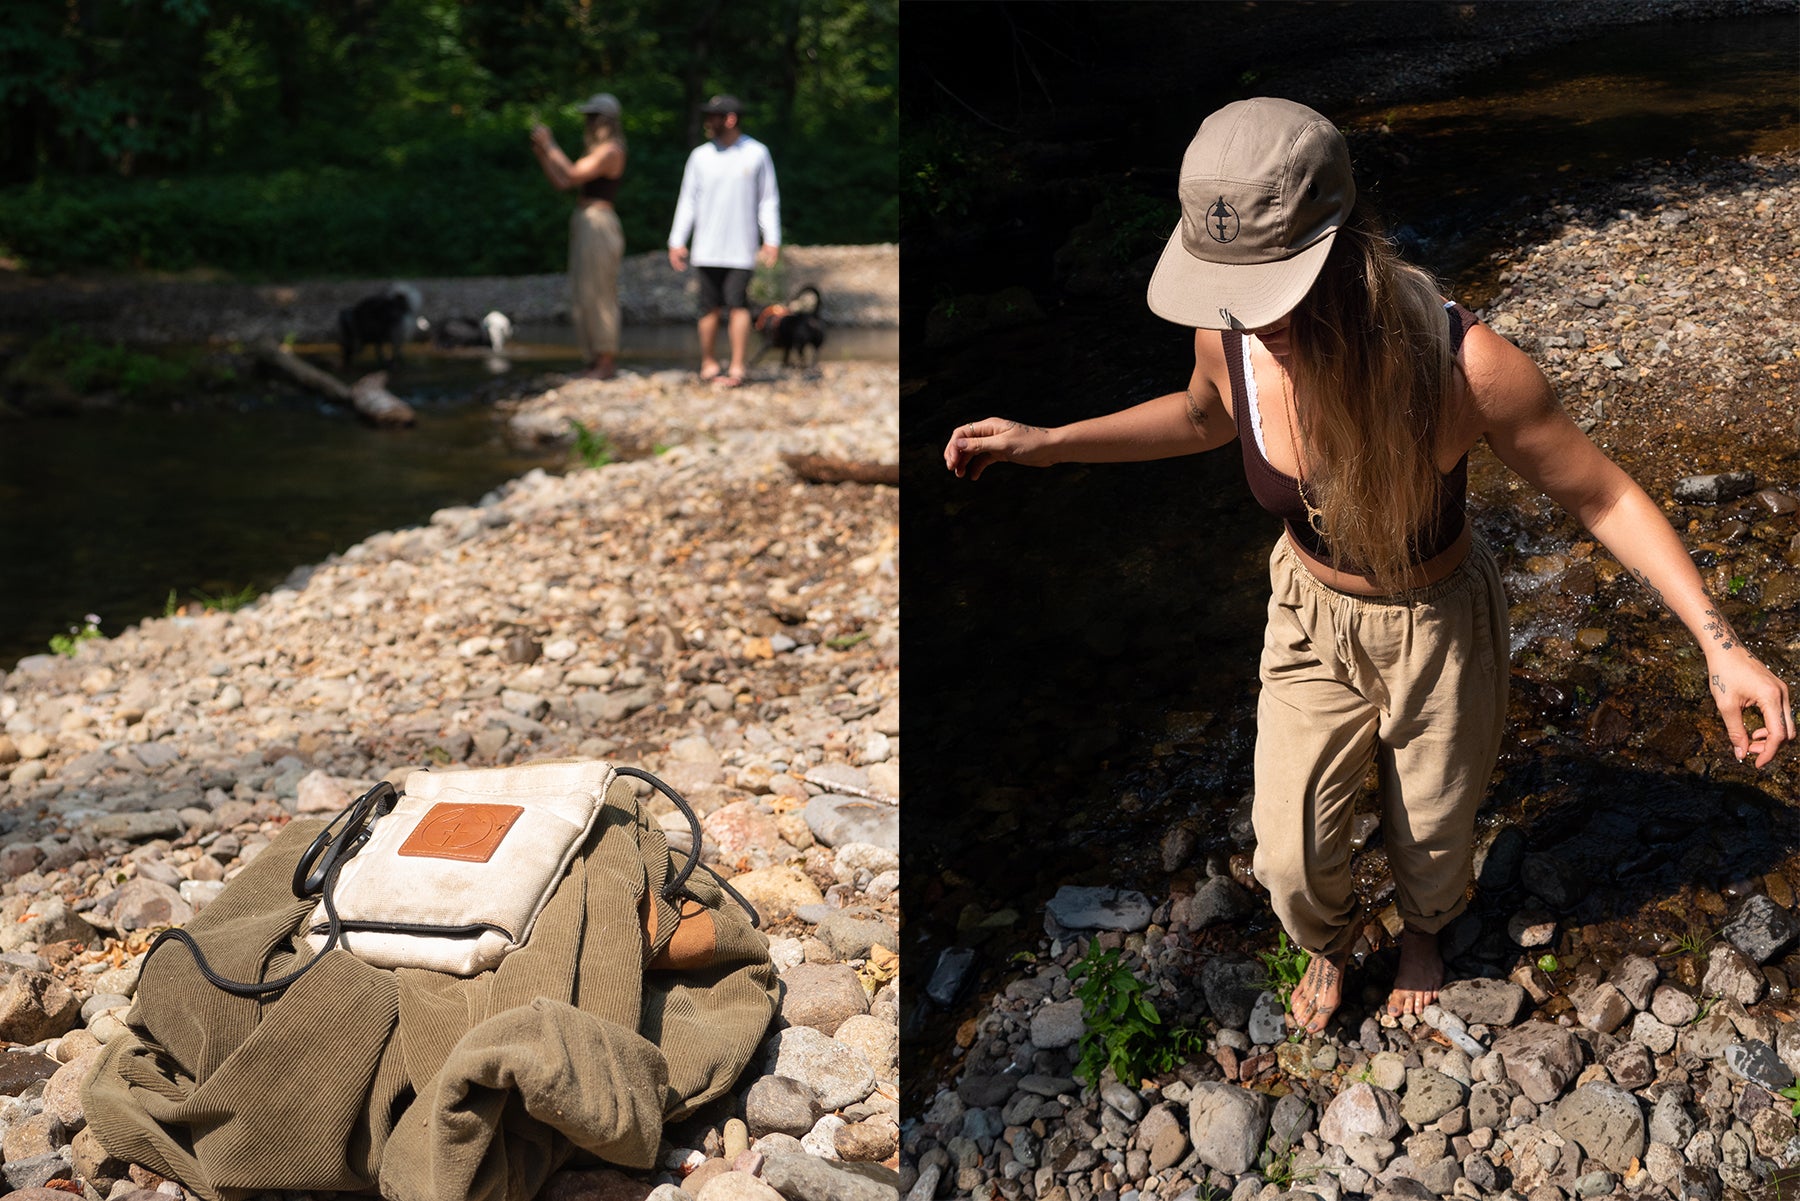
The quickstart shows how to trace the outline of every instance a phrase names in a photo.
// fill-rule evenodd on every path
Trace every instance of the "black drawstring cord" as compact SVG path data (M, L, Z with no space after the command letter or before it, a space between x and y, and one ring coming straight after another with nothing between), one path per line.
M673 904L675 896L680 893L696 865L704 869L735 902L744 909L751 919L753 927L760 928L760 916L752 905L715 871L700 861L701 846L704 834L699 818L692 807L678 792L654 775L646 771L630 767L615 767L616 774L643 780L669 798L687 818L691 828L692 843L684 864L663 890L663 898Z

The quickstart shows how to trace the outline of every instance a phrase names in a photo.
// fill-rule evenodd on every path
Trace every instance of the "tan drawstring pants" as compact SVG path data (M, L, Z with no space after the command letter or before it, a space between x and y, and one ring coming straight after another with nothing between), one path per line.
M616 355L619 351L621 323L618 283L625 238L615 211L608 205L596 203L574 209L570 223L569 270L572 321L583 358L590 361L601 354Z
M1507 705L1509 615L1493 554L1478 536L1454 575L1405 597L1361 598L1331 589L1306 570L1284 535L1270 557L1272 590L1261 663L1253 813L1256 877L1269 889L1276 914L1294 941L1314 954L1338 955L1354 941L1350 838L1353 803L1370 764L1379 767L1382 838L1396 886L1399 915L1412 928L1435 933L1462 911L1472 859L1474 820L1495 763Z

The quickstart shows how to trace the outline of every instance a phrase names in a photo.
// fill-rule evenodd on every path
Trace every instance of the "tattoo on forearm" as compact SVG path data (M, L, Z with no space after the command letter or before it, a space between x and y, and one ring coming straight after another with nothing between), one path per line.
M1703 611L1708 620L1703 623L1703 627L1720 645L1720 649L1730 650L1738 645L1738 637L1730 624L1716 608L1709 607Z
M1203 408L1191 386L1186 392L1186 413L1191 423L1201 432L1205 432L1209 416Z
M1667 608L1661 593L1650 581L1643 571L1637 568L1631 568L1631 574L1644 589L1649 592L1653 600L1661 607Z

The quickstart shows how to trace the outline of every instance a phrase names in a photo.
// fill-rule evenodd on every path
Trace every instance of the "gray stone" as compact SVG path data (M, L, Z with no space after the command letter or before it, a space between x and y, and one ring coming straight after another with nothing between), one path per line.
M926 995L940 1007L947 1008L954 1006L973 979L978 958L975 949L964 947L947 947L941 953L926 986Z
M1651 1049L1645 1045L1637 1042L1628 1042L1605 1057L1605 1067L1614 1082L1631 1091L1645 1087L1656 1078L1656 1071Z
M1524 990L1518 985L1507 981L1480 978L1453 981L1445 985L1440 992L1437 1004L1466 1023L1509 1027L1516 1019L1525 999Z
M1765 894L1756 894L1748 899L1734 918L1721 929L1720 936L1735 946L1758 965L1768 963L1800 933L1800 920Z
M1573 865L1556 855L1548 853L1528 853L1523 858L1521 866L1521 881L1526 889L1558 912L1564 912L1579 900L1584 890L1584 882L1580 873Z
M1748 471L1729 472L1685 477L1676 483L1673 490L1674 498L1680 503L1715 503L1749 494L1756 489L1755 475Z
M71 1180L72 1168L59 1151L51 1151L25 1159L8 1160L0 1170L9 1186L14 1190L41 1189L51 1180Z
M1641 1158L1647 1145L1646 1125L1639 1101L1628 1092L1611 1084L1591 1083L1576 1089L1556 1107L1553 1128L1563 1138L1578 1144L1587 1155L1615 1171L1623 1172L1632 1168L1633 1161Z
M878 1164L858 1163L833 1163L809 1154L794 1152L770 1152L765 1159L760 1177L788 1201L895 1201L898 1192L899 1178L897 1173Z
M1359 1081L1339 1094L1328 1105L1320 1122L1318 1135L1327 1144L1348 1148L1354 1138L1361 1136L1376 1140L1392 1140L1405 1125L1400 1098L1388 1090Z
M1415 1126L1423 1126L1436 1121L1451 1110L1462 1104L1467 1091L1462 1083L1438 1071L1427 1068L1408 1069L1400 1116L1407 1122Z
M1678 1052L1694 1055L1704 1060L1714 1060L1723 1055L1727 1047L1738 1040L1738 1031L1726 1015L1714 1012L1685 1028L1679 1034L1677 1044Z
M868 997L855 970L846 964L800 963L781 973L780 1017L789 1025L812 1027L827 1035L835 1034L839 1026L852 1015L868 1013Z
M128 881L101 899L92 912L96 920L104 917L120 932L187 924L194 916L193 907L183 899L177 889L151 879L140 877Z
M1731 943L1721 941L1710 950L1706 972L1702 982L1702 992L1707 995L1731 998L1745 1005L1753 1004L1760 998L1768 983L1757 964Z
M1510 1099L1505 1090L1495 1085L1485 1084L1474 1087L1471 1091L1468 1106L1469 1120L1472 1127L1479 1129L1492 1129L1501 1127L1509 1116Z
M1508 1078L1529 1098L1537 1104L1545 1104L1556 1099L1582 1069L1581 1043L1571 1031L1539 1021L1532 1021L1500 1033L1492 1049L1502 1057Z
M1221 1027L1240 1031L1246 1026L1256 1000L1263 990L1267 972L1262 965L1241 956L1220 954L1209 959L1201 968L1200 981L1210 1012Z
M95 928L68 910L62 899L53 893L42 893L34 895L20 895L9 898L0 906L0 951L15 952L28 943L42 945L66 940L89 941L95 937Z
M1189 1102L1189 1134L1195 1153L1203 1164L1234 1176L1246 1172L1255 1162L1267 1129L1269 1104L1265 1096L1229 1085L1212 1082L1202 1082L1193 1086Z
M1151 1171L1158 1173L1165 1172L1185 1159L1191 1146L1186 1127L1175 1104L1166 1103L1149 1108L1139 1127L1139 1140L1148 1150Z
M1153 907L1143 893L1106 887L1064 885L1047 904L1047 912L1062 928L1070 930L1102 929L1130 932L1142 931L1150 923Z
M894 951L898 951L898 934L887 922L867 917L845 910L829 913L817 928L817 934L839 959L866 959L874 946L881 946Z
M1576 1016L1583 1026L1597 1032L1609 1034L1618 1029L1633 1013L1631 1004L1613 984L1603 981L1580 995Z
M1252 896L1228 876L1221 875L1210 879L1200 887L1187 905L1188 919L1187 924L1192 929L1202 929L1221 921L1233 920L1250 911L1254 904Z
M765 1074L784 1076L803 1082L812 1088L822 1109L828 1111L844 1108L867 1097L875 1082L874 1070L861 1055L817 1031L807 1027L792 1027L775 1034L764 1067Z
M1647 957L1639 955L1628 955L1621 959L1607 978L1607 982L1616 988L1636 1011L1642 1011L1648 1008L1660 973L1654 961Z
M149 811L108 814L94 819L88 825L88 831L96 838L141 842L161 838L177 838L186 832L186 824L177 811L165 809Z
M1653 1015L1661 1022L1670 1027L1680 1027L1692 1022L1698 1017L1699 1007L1697 1000L1684 990L1670 985L1664 985L1657 988L1653 995L1650 1008Z
M874 800L825 793L810 799L803 811L803 817L816 839L827 847L859 842L868 843L897 854L899 850L899 811L897 806Z
M1080 1039L1086 1029L1081 1000L1072 999L1064 1002L1052 1002L1042 1006L1033 1013L1030 1023L1030 1035L1033 1045L1045 1049L1056 1049L1072 1045Z
M1385 1180L1373 1195L1373 1201L1436 1201L1438 1194L1433 1193L1423 1181L1402 1175L1397 1175Z
M1795 1074L1778 1056L1774 1047L1765 1042L1750 1040L1726 1046L1723 1056L1726 1066L1739 1077L1763 1086L1773 1092L1791 1085L1795 1079Z
M1301 1094L1287 1093L1277 1100L1270 1120L1270 1139L1272 1144L1291 1147L1299 1142L1303 1135L1312 1129L1314 1121L1314 1108Z
M1645 1046L1658 1054L1668 1053L1676 1044L1676 1031L1656 1018L1652 1012L1642 1012L1635 1016L1630 1034L1632 1040Z
M19 971L0 981L0 1037L14 1043L33 1044L65 1034L79 1023L80 1003L68 987L53 976L33 971Z
M1685 1147L1695 1133L1695 1122L1680 1098L1672 1091L1663 1093L1658 1099L1652 1112L1648 1128L1648 1136L1653 1143L1661 1143L1673 1148Z
M1102 1083L1100 1089L1100 1095L1103 1102L1132 1122L1138 1122L1145 1112L1144 1102L1135 1091L1118 1082L1109 1080Z
M1252 1043L1267 1046L1283 1042L1287 1035L1286 1011L1278 994L1266 990L1260 994L1253 1005L1247 1024L1246 1031Z
M1379 1175L1393 1158L1397 1149L1396 1144L1390 1140L1382 1139L1363 1133L1357 1133L1350 1136L1341 1146L1346 1155L1357 1168L1371 1175Z

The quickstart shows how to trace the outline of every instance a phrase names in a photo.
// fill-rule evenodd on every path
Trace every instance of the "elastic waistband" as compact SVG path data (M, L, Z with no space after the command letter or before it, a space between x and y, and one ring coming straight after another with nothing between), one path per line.
M1301 583L1317 595L1332 603L1381 607L1405 607L1436 602L1448 596L1474 587L1476 583L1474 564L1492 553L1484 539L1472 529L1469 551L1455 570L1443 579L1420 588L1386 595L1366 596L1336 589L1318 578L1296 551L1288 533L1284 531L1277 543L1277 553L1287 560Z

